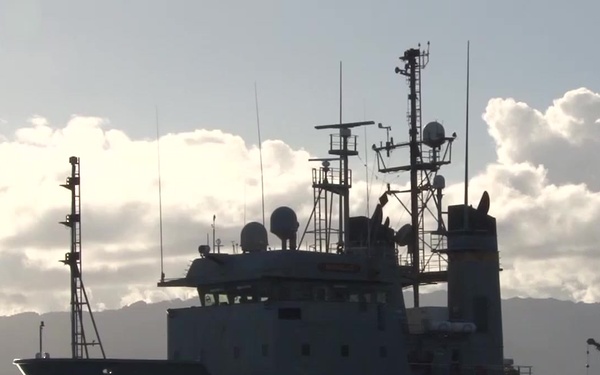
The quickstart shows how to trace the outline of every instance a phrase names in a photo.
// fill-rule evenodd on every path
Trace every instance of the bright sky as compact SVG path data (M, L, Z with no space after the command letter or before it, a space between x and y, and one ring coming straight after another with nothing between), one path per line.
M545 296L600 302L600 289L587 286L597 279L589 261L599 262L593 253L595 205L600 189L594 165L597 132L600 53L594 48L599 6L590 1L550 2L541 0L492 2L470 1L293 1L219 2L133 0L124 2L0 0L0 123L4 202L0 240L0 269L12 267L0 295L0 306L9 306L4 312L66 308L65 300L50 297L67 290L66 270L59 263L67 238L56 224L67 211L68 195L54 186L67 176L69 154L81 156L86 185L88 265L90 281L98 306L115 307L139 298L154 299L155 265L149 254L156 243L155 109L158 105L163 141L166 225L165 240L181 246L166 267L181 273L215 212L237 238L245 201L249 216L258 212L256 129L254 86L257 82L268 185L269 208L310 197L308 155L325 155L327 144L311 126L339 121L339 61L344 66L343 115L346 121L369 119L391 126L396 140L407 139L405 79L393 73L404 50L431 40L431 60L423 75L423 121L437 120L459 135L448 180L458 183L463 169L466 40L471 40L471 164L474 200L484 188L492 192L492 208L506 237L504 285L511 295ZM544 252L554 231L571 231L561 236L587 256L551 250ZM560 266L542 276L544 255L552 254ZM548 217L558 209L566 215L551 223L534 219ZM372 128L367 135L369 144L381 139L385 134ZM527 223L514 228L514 218L531 217ZM586 276L564 276L565 270ZM24 280L23 273L41 275ZM118 224L125 216L130 227ZM589 91L568 92L585 86ZM511 97L525 105L503 100ZM366 187L357 183L358 194Z

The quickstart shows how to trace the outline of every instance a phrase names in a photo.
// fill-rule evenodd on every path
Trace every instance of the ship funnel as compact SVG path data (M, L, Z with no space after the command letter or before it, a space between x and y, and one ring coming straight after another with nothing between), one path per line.
M268 241L268 237L267 232L265 228L261 223L255 222L250 222L244 226L241 232L241 236L240 243L241 248L244 253L264 251L267 249Z
M282 250L287 250L287 242L289 239L289 248L292 250L296 250L296 238L299 225L296 214L290 207L282 206L273 211L270 218L270 228L272 233L282 240Z

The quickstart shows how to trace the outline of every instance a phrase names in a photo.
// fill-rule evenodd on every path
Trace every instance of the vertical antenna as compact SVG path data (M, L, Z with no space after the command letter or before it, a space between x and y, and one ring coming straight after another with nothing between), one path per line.
M216 228L216 215L213 215L212 224L212 248L213 253L215 252L215 248L216 240L215 236Z
M44 321L41 321L39 327L39 358L44 358L43 351L43 335Z
M368 162L368 158L367 135L367 131L365 126L364 129L364 135L365 141L364 139L365 159L365 169L366 191L366 216L369 217L370 215L370 202L369 204L370 196L369 179ZM366 105L363 99L363 120L366 121Z
M246 208L247 204L246 189L246 180L244 177L244 199L243 216L243 224L245 227L246 223Z
M342 73L342 61L340 61L339 70L339 120L341 125L342 123L342 103L343 105L342 98Z
M264 181L263 170L262 149L262 145L260 127L259 112L258 101L257 90L257 86L256 81L254 85L255 97L256 116L259 148L260 165L261 177L261 186L262 208L262 221L263 227L265 224L265 215L264 194Z
M469 150L469 97L470 75L470 41L467 41L467 63L466 90L466 103L465 136L465 166L464 189L464 204L465 208L464 223L464 228L467 229L468 225L468 184L469 162L468 152Z
M155 106L156 137L157 151L157 162L158 184L158 192L159 214L159 227L160 249L160 281L164 282L165 278L164 269L164 262L163 239L163 226L162 203L162 187L161 174L160 151L160 131L159 127L158 106Z
M369 182L368 159L367 136L366 126L364 127L364 137L365 159L365 170L366 192L366 217L370 217L370 191ZM370 254L371 234L371 226L367 224L367 254ZM363 98L363 120L366 121L366 104Z
M343 209L343 194L339 194L339 207L338 212L339 210L338 241L338 248L343 243L342 236L343 232L346 228L343 227L344 218ZM339 66L339 123L341 124L343 123L342 112L342 88L343 88L342 84L343 80L342 67L342 61L340 61ZM343 158L340 157L340 172L343 171ZM342 130L340 127L340 135Z

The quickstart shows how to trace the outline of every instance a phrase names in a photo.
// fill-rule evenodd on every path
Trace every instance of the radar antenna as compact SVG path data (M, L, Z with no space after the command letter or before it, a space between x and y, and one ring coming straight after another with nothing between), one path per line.
M349 167L349 157L358 155L356 135L352 135L352 128L376 124L372 121L367 121L347 123L343 123L343 79L342 60L339 64L339 123L330 125L319 125L314 127L318 130L327 129L338 129L338 134L330 134L330 145L329 154L336 157L318 158L312 158L308 161L322 161L321 168L313 168L312 173L314 204L306 225L297 247L299 249L306 234L314 234L314 251L330 252L331 234L337 232L338 240L334 250L338 253L344 253L349 243L349 234L350 211L349 194L352 183L352 172ZM338 227L336 230L331 223L333 215L333 202L335 193L339 198ZM331 162L339 161L339 169L331 166ZM313 220L313 230L308 230L311 220Z
M65 221L59 222L70 228L71 236L70 252L65 254L65 259L60 262L70 267L71 289L71 297L70 301L71 309L71 338L72 358L76 359L89 358L88 346L99 346L102 354L102 358L106 358L103 346L98 331L84 286L82 278L81 233L81 213L80 190L80 162L78 157L72 156L68 159L71 166L71 176L67 178L66 183L61 185L71 191L71 213L67 215ZM83 308L87 308L93 327L96 340L88 342L86 338L83 321Z
M330 145L329 154L337 157L331 158L313 158L308 161L321 161L322 165L319 169L313 168L312 173L313 187L315 202L304 232L298 244L299 249L305 234L314 233L315 240L314 251L323 251L323 243L325 243L325 251L330 252L329 245L330 232L335 231L330 224L332 210L332 206L328 205L327 194L337 194L340 198L338 240L336 247L338 253L344 252L349 242L349 217L350 213L349 194L352 183L352 172L349 167L348 157L358 155L356 135L352 135L352 128L363 126L374 125L373 121L356 122L314 126L317 130L328 129L339 129L338 133L330 134ZM330 167L330 161L340 161L340 169ZM314 216L314 231L308 231L308 225ZM322 210L325 210L325 220L322 219ZM329 201L331 205L333 196Z

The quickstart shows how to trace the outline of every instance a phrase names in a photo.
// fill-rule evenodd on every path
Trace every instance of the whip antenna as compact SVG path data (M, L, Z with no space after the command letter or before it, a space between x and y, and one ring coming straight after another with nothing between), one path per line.
M159 126L158 109L158 105L155 108L156 134L157 156L158 189L159 216L159 225L160 247L160 281L164 282L165 278L164 269L164 262L163 239L163 226L162 203L162 191L161 174L160 151L160 133Z
M254 85L255 96L256 118L257 124L257 128L259 147L260 168L261 174L261 188L262 210L262 221L263 227L265 224L265 216L264 193L264 183L263 168L262 149L262 145L260 128L259 111L258 103L257 86L256 81Z
M470 41L467 41L467 64L466 91L466 106L465 133L465 166L464 189L464 207L465 212L464 221L464 226L466 230L468 226L468 184L469 162L468 152L469 150L469 97L470 75Z

